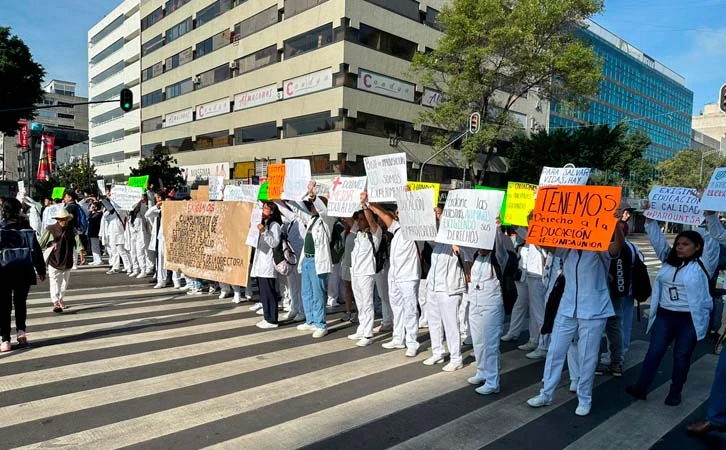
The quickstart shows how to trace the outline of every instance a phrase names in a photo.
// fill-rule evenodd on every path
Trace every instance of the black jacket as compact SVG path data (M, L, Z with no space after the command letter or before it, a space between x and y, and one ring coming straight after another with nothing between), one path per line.
M101 221L102 221L103 213L99 211L97 211L90 214L88 221L88 238L98 238L100 233Z
M37 284L36 274L45 276L46 272L46 265L44 260L42 251L38 242L37 238L33 237L33 250L32 254L34 267L20 268L12 270L0 268L0 280L3 280L3 283L8 282L13 286L32 285ZM7 230L32 230L27 220L21 220L17 221L0 221L0 228Z

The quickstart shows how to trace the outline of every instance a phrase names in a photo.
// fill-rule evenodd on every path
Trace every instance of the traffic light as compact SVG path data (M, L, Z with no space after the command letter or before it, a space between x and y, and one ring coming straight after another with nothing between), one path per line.
M719 104L721 111L726 113L726 84L725 84L721 87L720 91Z
M475 112L470 115L469 126L469 132L472 134L476 134L480 129L480 120L481 116L479 112Z
M125 88L120 91L120 107L124 112L128 112L132 109L133 101L133 94L131 90L127 88Z

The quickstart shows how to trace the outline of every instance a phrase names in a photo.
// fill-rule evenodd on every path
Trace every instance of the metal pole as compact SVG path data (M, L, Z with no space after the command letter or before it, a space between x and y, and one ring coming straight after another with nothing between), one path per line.
M431 161L441 153L447 149L451 146L457 141L470 133L469 129L452 140L447 144L443 147L437 151L422 163L420 167L418 181L422 181L424 166Z

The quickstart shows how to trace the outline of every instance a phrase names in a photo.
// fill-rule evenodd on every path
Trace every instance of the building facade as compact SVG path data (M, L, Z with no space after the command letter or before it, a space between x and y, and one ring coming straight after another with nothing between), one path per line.
M126 113L120 109L118 102L114 102L91 105L89 111L89 148L91 160L95 165L98 175L111 179L115 177L123 178L123 174L129 172L129 167L138 165L140 150L140 111L139 107L140 91L140 25L139 0L125 0L88 31L89 95L91 101L104 101L118 99L120 91L125 87L131 89L134 95L134 104L131 111Z
M370 155L406 152L412 172L433 153L432 136L436 129L414 123L422 110L435 106L441 94L410 80L409 66L415 52L434 48L441 32L435 18L445 0L254 0L141 0L141 151L145 156L158 146L166 146L184 168L227 163L231 177L264 176L265 163L292 158L310 158L313 174L339 173L352 174L362 172L362 158ZM515 104L514 114L526 130L544 128L548 124L549 107L531 95ZM461 169L443 167L440 163L426 166L424 179L447 180L461 176Z
M588 22L588 27L579 32L583 40L591 45L596 54L602 61L602 79L598 94L590 99L589 109L578 113L556 103L551 103L550 129L574 129L591 124L606 124L614 127L619 121L626 121L631 129L638 129L647 133L653 143L643 156L652 162L658 162L673 157L678 151L691 147L691 119L694 93L686 87L684 78L622 39L593 22Z
M703 111L698 115L692 117L692 125L694 132L698 132L704 136L704 140L711 140L712 144L715 141L719 142L722 153L726 153L726 113L722 112L717 103L705 104Z

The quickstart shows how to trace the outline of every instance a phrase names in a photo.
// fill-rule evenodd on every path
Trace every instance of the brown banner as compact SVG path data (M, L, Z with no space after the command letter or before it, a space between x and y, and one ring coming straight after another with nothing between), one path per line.
M247 286L248 272L251 250L245 243L248 233L253 203L243 202L165 201L162 208L162 223L165 242L165 270L181 270L186 276L241 286Z

